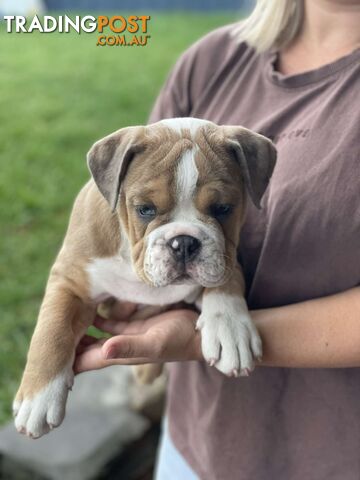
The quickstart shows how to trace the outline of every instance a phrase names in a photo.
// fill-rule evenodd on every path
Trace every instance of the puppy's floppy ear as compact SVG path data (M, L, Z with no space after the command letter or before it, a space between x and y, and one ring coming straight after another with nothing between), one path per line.
M119 196L120 188L122 182L125 177L127 169L135 153L139 152L143 147L140 141L141 134L146 127L128 127L119 130L103 138L95 143L87 154L87 163L94 180L101 193L111 206L113 212L116 208Z
M245 128L237 126L224 126L223 129L225 137L225 143L230 152L236 159L240 165L248 192L253 202L257 208L261 208L260 202L269 182L275 166L277 154L274 144L267 138L263 136Z

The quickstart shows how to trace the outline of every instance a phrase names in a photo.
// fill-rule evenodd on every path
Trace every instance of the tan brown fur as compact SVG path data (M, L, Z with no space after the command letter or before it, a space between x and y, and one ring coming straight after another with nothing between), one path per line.
M85 269L91 258L111 257L118 252L121 240L120 217L133 246L135 264L139 264L143 258L143 253L137 244L142 244L141 237L145 233L143 229L128 222L126 198L122 192L117 212L112 213L108 204L97 188L93 180L90 180L80 192L75 201L68 228L62 247L51 270L44 298L30 346L26 365L20 387L15 398L16 402L25 398L31 398L68 365L74 355L77 343L88 327L93 321L96 309L89 295L89 288L87 274ZM144 169L144 155L140 154L132 169L132 177L141 177L141 188L132 192L140 191L146 182L149 189L152 182L147 180L150 172L154 172L153 178L155 191L160 193L164 188L167 192L166 180L170 182L172 172L171 163L181 155L184 144L178 143L173 147L174 140L180 139L168 129L159 129L159 133L149 137L149 151L153 152L152 162L150 157L146 156L148 168ZM163 158L161 167L156 164L159 159ZM162 179L160 174L168 171L170 172ZM160 183L156 182L160 176Z
M224 146L224 133L219 126L201 128L193 139L189 130L183 130L181 134L169 128L157 124L147 127L134 127L126 132L126 141L136 143L138 150L127 169L121 188L119 202L114 213L92 179L83 188L76 199L65 240L51 271L35 331L31 343L26 366L17 399L31 398L72 361L77 343L94 318L96 306L90 297L89 284L86 268L91 259L115 256L126 237L129 241L134 267L141 280L148 281L143 269L144 257L144 239L150 231L169 221L169 216L175 202L174 190L175 172L178 162L185 151L198 145L199 151L196 155L196 164L200 174L194 203L206 222L216 222L208 216L207 210L210 203L216 201L234 203L234 213L222 225L226 241L227 266L230 271L236 262L236 249L244 214L245 198L242 174L238 164L229 155ZM151 201L156 205L160 215L152 222L146 225L135 215L134 205ZM112 136L109 143L102 141L93 147L115 151L124 135L121 130ZM244 283L237 272L225 288L238 293L239 285Z
M230 156L226 150L217 146L219 142L224 143L224 135L220 133L218 127L208 127L199 130L193 140L189 130L183 129L181 134L167 128L157 126L148 128L152 135L143 153L138 154L129 167L120 196L120 217L132 245L133 261L138 274L144 281L149 282L143 270L145 249L144 239L151 231L168 222L171 212L175 205L175 172L179 161L186 150L193 149L196 145L199 149L195 156L196 165L199 172L198 186L194 200L195 205L200 213L199 218L206 222L216 224L216 220L210 219L208 209L211 203L233 203L235 207L233 214L222 225L226 241L227 248L228 268L231 269L235 261L239 234L245 211L245 192L240 168L235 160L223 161ZM152 203L157 207L159 213L156 219L149 224L144 224L137 216L133 205ZM147 169L143 168L146 161Z
M25 397L31 398L70 363L74 356L76 344L89 326L93 321L96 309L89 296L89 289L88 280L85 268L89 260L94 257L104 257L114 255L120 246L120 235L119 224L117 216L112 214L107 203L98 191L94 183L90 180L79 194L75 202L68 229L63 245L51 270L35 330L30 345L26 366L16 400L18 401Z

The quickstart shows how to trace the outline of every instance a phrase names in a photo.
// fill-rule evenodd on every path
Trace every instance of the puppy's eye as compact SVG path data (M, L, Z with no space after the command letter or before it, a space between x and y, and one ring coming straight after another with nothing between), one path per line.
M156 207L152 205L141 205L136 207L136 210L140 218L148 220L150 220L156 216Z
M210 206L210 215L219 220L223 219L231 214L233 209L233 206L229 204L214 204Z

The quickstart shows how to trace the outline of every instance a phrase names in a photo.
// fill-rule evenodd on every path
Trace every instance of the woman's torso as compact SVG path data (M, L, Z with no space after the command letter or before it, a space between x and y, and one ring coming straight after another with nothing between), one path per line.
M191 116L208 119L220 124L237 124L253 129L273 139L278 149L278 162L260 212L250 204L240 243L240 256L248 286L247 298L250 308L267 308L332 294L360 284L360 163L359 154L360 120L359 99L360 51L315 71L286 78L274 71L270 54L257 55L244 44L236 45L230 34L231 26L215 31L190 49L177 64L153 111L152 120L173 116ZM360 478L360 375L358 369L336 370L258 368L249 379L228 379L210 367L195 363L172 365L168 401L169 427L174 443L200 477L206 479L275 479L354 480Z

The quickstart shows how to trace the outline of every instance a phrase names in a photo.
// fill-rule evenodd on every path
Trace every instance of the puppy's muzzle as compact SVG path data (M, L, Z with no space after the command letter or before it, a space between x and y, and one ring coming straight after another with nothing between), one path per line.
M179 263L186 264L195 259L199 253L201 248L201 244L199 240L193 236L185 235L179 235L170 239L167 244L174 259Z

